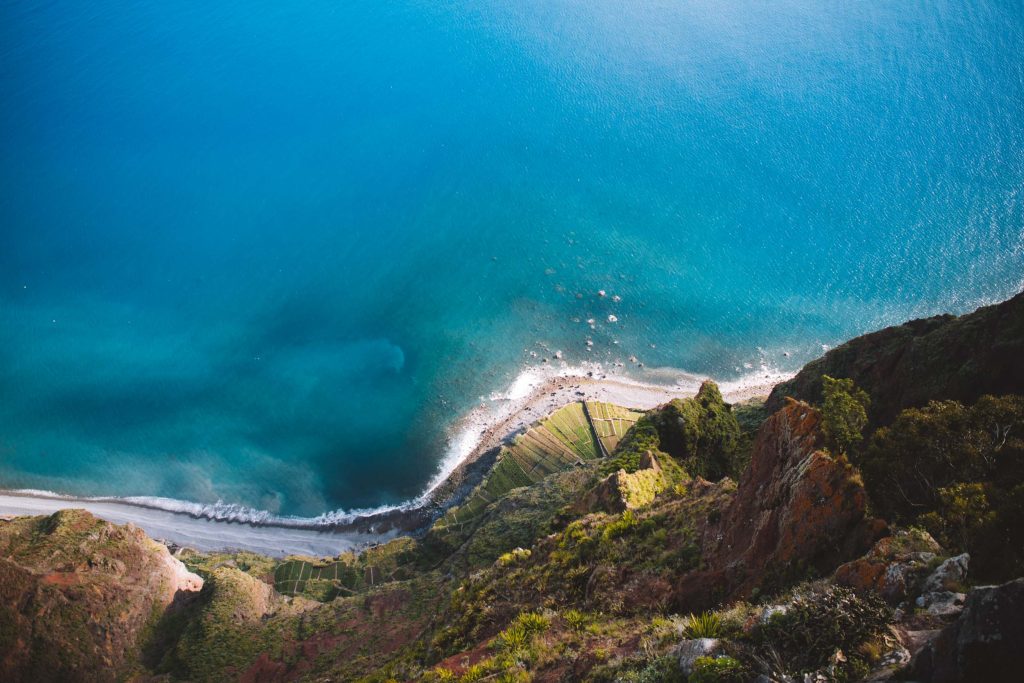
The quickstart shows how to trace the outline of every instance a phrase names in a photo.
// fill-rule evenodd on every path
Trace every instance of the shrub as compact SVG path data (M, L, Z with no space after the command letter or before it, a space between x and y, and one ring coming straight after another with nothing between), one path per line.
M512 624L522 627L531 637L547 630L550 626L550 620L542 614L534 612L525 612L518 615Z
M891 425L877 430L866 450L854 461L861 468L874 512L895 523L924 525L948 550L972 554L972 572L984 581L998 581L1024 574L1024 471L1024 398L1017 396L983 396L971 407L952 401L932 402L922 408L904 410Z
M474 683L483 679L491 673L486 663L480 662L482 663L475 664L467 668L459 679L460 683Z
M718 657L700 657L695 660L693 672L688 679L688 683L744 683L752 678L751 671L741 662L731 657L725 656Z
M583 613L577 610L572 609L567 611L563 614L563 618L569 628L573 631L578 633L583 631L590 619Z
M713 612L706 612L699 614L690 614L684 633L687 638L717 638L723 635L723 631L722 624L719 616Z
M738 476L738 472L731 471L734 455L740 440L740 427L729 406L723 402L718 386L708 381L703 383L697 395L692 399L678 399L671 402L652 417L659 432L661 448L677 459L690 475L703 477L710 480L717 480L729 475Z
M597 666L589 672L586 680L598 683L685 683L686 679L680 670L676 658L669 655L653 658L646 656L636 656L615 660L607 664Z
M532 636L526 629L519 625L513 624L500 633L495 640L495 647L500 650L512 653L516 653L526 649L532 640Z
M795 596L785 611L774 614L762 628L760 634L762 643L777 652L789 670L795 672L811 671L827 664L838 648L849 656L863 643L880 632L887 626L890 615L887 605L874 595L859 597L849 589L830 585L822 588L812 589Z
M511 551L500 555L496 561L497 567L506 567L527 559L530 557L531 553L530 549L516 548Z
M870 403L868 394L856 386L851 379L837 379L824 375L822 379L823 385L823 402L821 410L823 421L823 430L830 448L837 454L846 454L863 439L863 429L867 424L867 409Z

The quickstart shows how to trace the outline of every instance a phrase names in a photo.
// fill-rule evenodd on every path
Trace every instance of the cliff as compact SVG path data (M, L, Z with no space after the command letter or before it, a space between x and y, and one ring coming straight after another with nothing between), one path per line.
M727 405L713 383L645 414L599 403L572 403L535 424L498 452L487 475L421 537L404 537L358 554L276 561L245 553L212 555L183 550L173 556L132 527L116 527L79 510L0 522L0 679L15 681L167 680L695 681L930 681L1009 680L1024 617L1020 604L1024 538L1024 401L1019 364L1011 362L1024 341L1021 297L973 314L916 321L853 340L808 365L792 382L778 386L766 404ZM821 394L824 376L853 379L832 383L828 400Z
M829 351L821 358L809 363L792 379L776 386L766 402L767 409L773 412L783 407L786 396L816 404L822 401L822 376L851 379L871 395L870 419L874 425L888 424L905 408L922 406L933 400L950 399L971 404L984 395L1024 394L1024 292L1008 300L961 316L942 315L913 321L858 337Z

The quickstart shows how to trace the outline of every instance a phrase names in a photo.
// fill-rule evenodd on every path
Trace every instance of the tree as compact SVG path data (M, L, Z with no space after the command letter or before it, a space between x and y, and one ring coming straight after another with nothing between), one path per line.
M851 379L836 379L825 375L822 377L824 398L822 407L823 427L830 449L839 454L846 454L863 439L863 429L867 423L867 409L871 400L865 391L857 387Z

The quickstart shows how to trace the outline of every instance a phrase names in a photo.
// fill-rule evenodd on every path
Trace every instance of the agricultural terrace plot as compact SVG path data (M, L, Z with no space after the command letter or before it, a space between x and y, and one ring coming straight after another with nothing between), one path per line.
M557 439L583 459L593 459L600 456L600 451L594 441L592 429L581 402L576 402L560 409L541 422L539 430L545 430Z
M538 482L551 474L566 470L584 461L601 457L602 449L594 437L595 432L609 453L642 413L606 403L587 403L577 402L565 406L533 425L510 444L503 448L493 469L484 482L476 488L463 505L449 511L437 524L438 531L470 522L485 507L512 489Z
M304 560L287 560L279 565L274 571L274 586L277 591L286 595L294 595L302 593L310 581L326 581L341 585L347 585L353 582L354 576L354 569L345 563L339 562L322 563Z
M606 451L610 453L614 451L622 437L644 413L608 403L596 402L587 402L586 407L593 426Z

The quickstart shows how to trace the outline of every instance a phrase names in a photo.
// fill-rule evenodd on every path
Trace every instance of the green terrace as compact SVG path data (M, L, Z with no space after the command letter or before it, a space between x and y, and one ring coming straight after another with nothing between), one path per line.
M544 419L531 425L526 432L517 436L511 444L503 447L491 472L482 484L475 489L463 505L452 509L436 523L433 531L437 533L454 530L470 522L489 504L500 498L513 489L541 481L549 475L567 470L579 464L605 456L613 450L622 437L644 413L607 403L595 402L575 402L561 408Z

